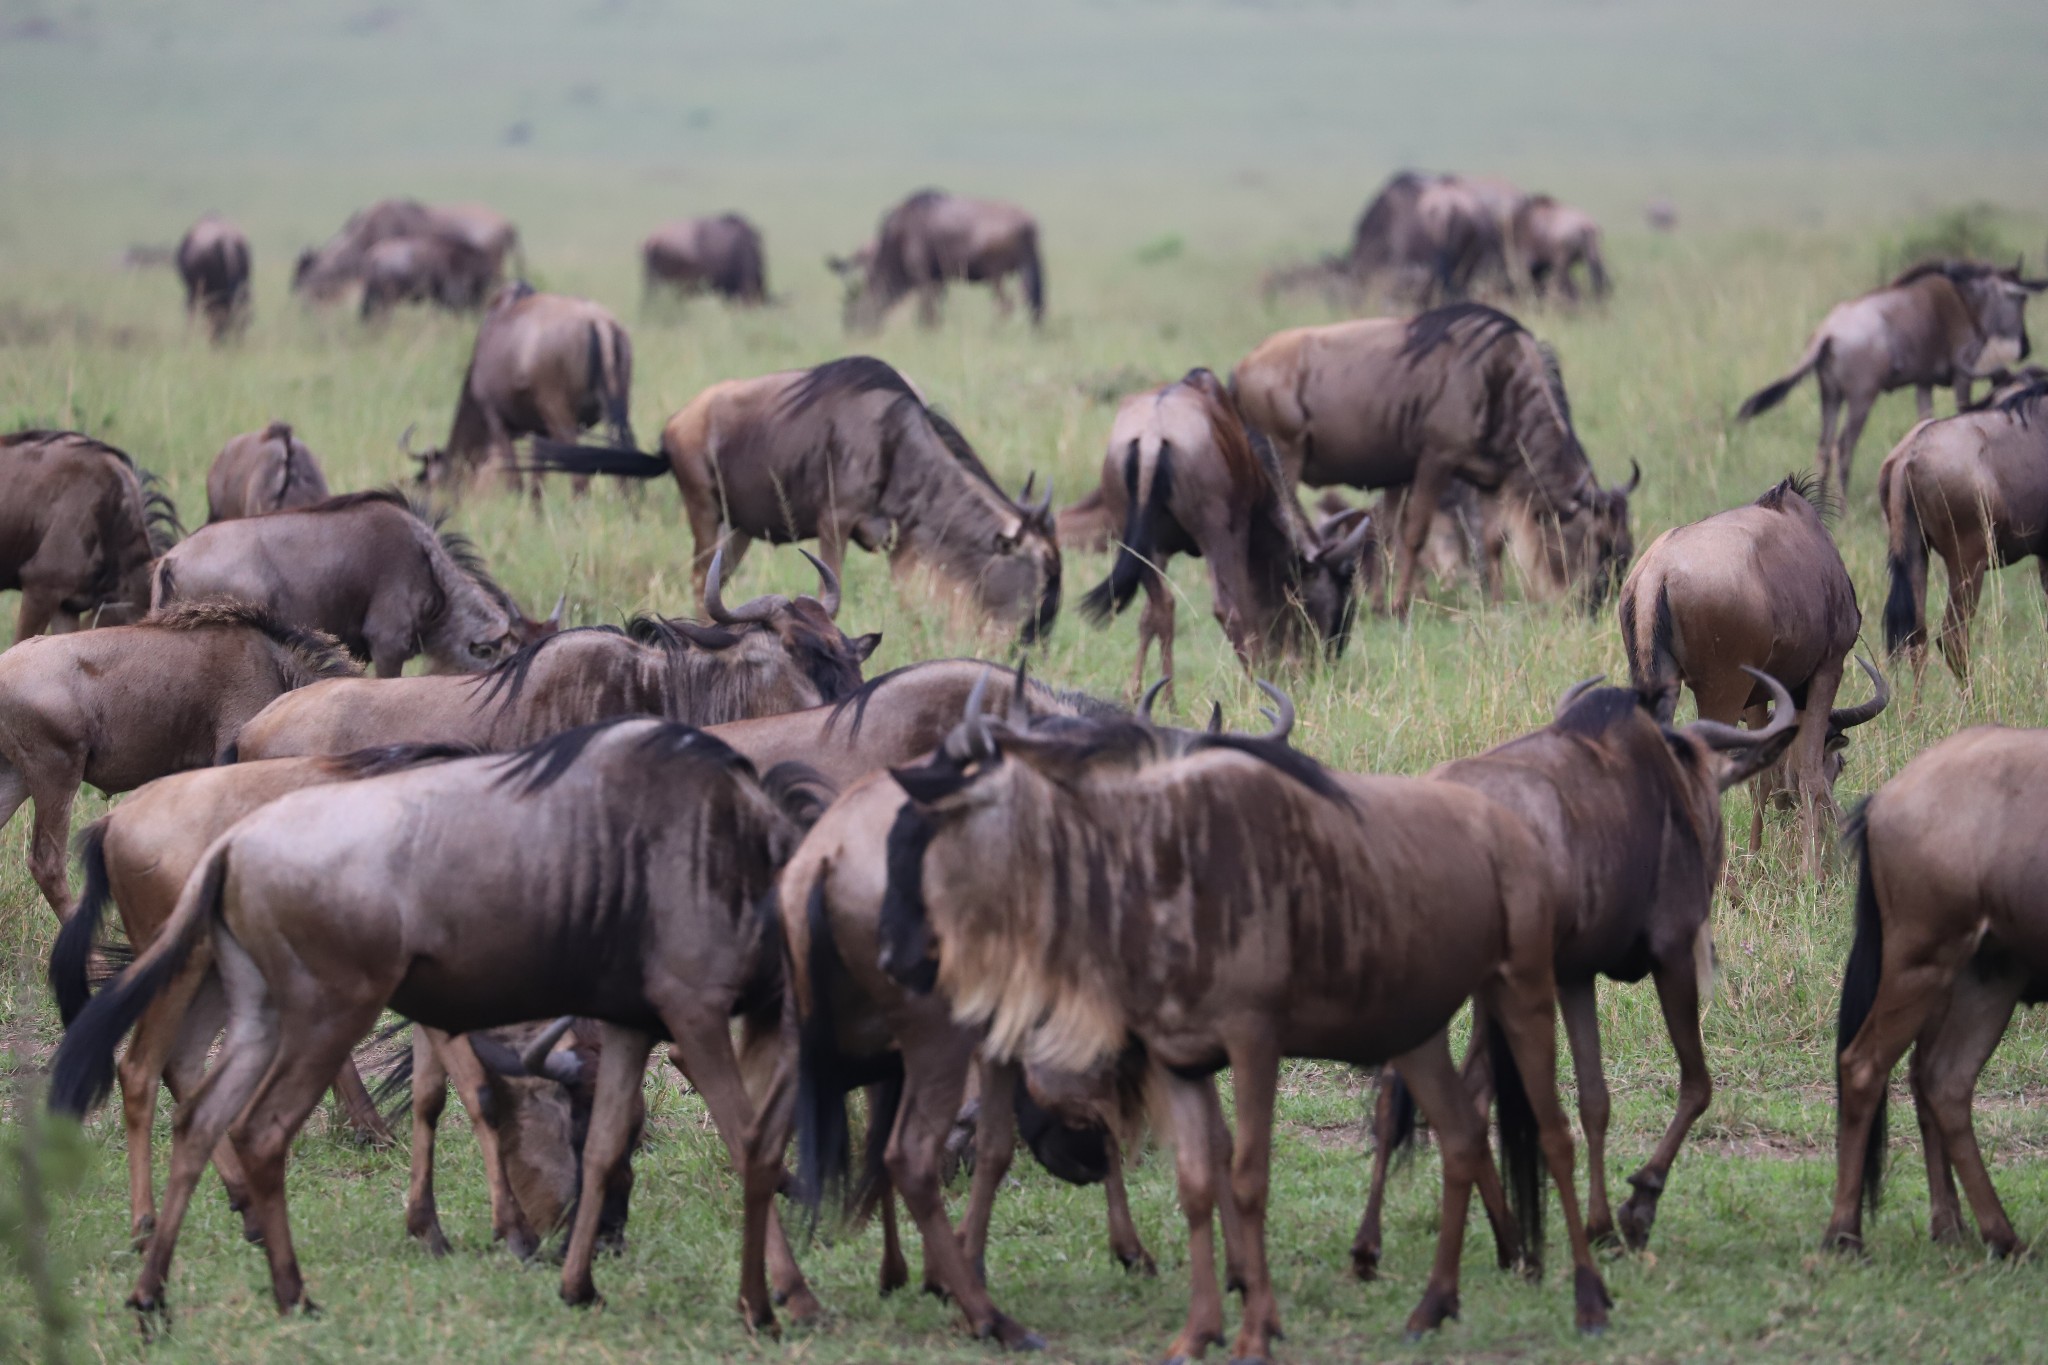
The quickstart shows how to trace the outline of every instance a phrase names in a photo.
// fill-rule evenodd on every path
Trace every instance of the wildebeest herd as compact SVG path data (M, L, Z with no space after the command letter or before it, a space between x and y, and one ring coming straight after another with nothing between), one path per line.
M1969 618L1989 566L2048 551L2048 378L2027 360L2023 268L1935 260L1828 314L1796 369L1741 405L1749 419L1813 374L1824 410L1817 468L1635 550L1628 479L1603 484L1578 436L1559 358L1493 299L1612 287L1589 216L1497 180L1403 172L1366 207L1347 253L1267 282L1406 289L1422 311L1279 332L1240 359L1121 399L1096 488L1056 513L1051 487L1005 491L958 427L898 369L868 355L712 385L639 450L629 415L633 349L611 311L521 284L518 233L490 209L382 200L296 262L292 289L317 302L357 289L366 318L408 301L482 312L446 441L417 455L412 485L332 494L316 454L286 421L227 439L207 479L208 524L187 534L155 480L126 453L81 431L25 430L0 440L0 587L22 593L15 643L0 656L0 825L32 801L29 869L62 924L48 972L67 1031L52 1066L51 1106L81 1115L121 1087L140 1314L161 1315L180 1225L209 1164L267 1257L279 1309L311 1307L284 1206L292 1139L330 1088L358 1128L390 1136L353 1058L388 1009L411 1023L412 1165L406 1231L441 1252L433 1141L450 1080L475 1124L496 1236L525 1257L565 1229L562 1298L593 1302L595 1252L625 1235L649 1054L660 1043L701 1096L743 1184L740 1308L751 1327L818 1315L777 1199L883 1222L883 1291L908 1283L895 1203L916 1223L928 1286L950 1297L977 1336L1024 1348L1043 1338L997 1308L982 1256L1018 1137L1056 1178L1105 1186L1111 1249L1128 1268L1152 1268L1123 1195L1123 1160L1153 1132L1173 1145L1193 1286L1173 1360L1224 1342L1223 1286L1243 1294L1233 1359L1266 1359L1282 1322L1265 1240L1276 1085L1285 1058L1382 1068L1372 1188L1350 1257L1361 1279L1379 1273L1387 1162L1426 1118L1443 1150L1438 1249L1408 1332L1454 1317L1468 1202L1478 1192L1502 1267L1540 1274L1547 1179L1558 1187L1581 1330L1608 1323L1596 1245L1646 1246L1679 1149L1712 1095L1699 1018L1712 978L1711 906L1724 875L1723 792L1754 782L1753 849L1769 803L1797 808L1802 869L1822 877L1838 831L1856 854L1855 939L1840 1000L1838 1182L1828 1244L1854 1248L1883 1167L1886 1081L1909 1046L1939 1239L1962 1236L1958 1176L1987 1244L2018 1247L1974 1141L1971 1092L2016 1003L2048 994L2048 929L2034 905L2038 840L1989 803L2048 794L2040 733L1974 728L1932 747L1847 818L1832 796L1851 731L1884 715L1892 689L1867 658L1868 697L1842 701L1863 615L1829 525L1875 395L1913 385L1922 413L1878 475L1890 543L1886 649L1922 666L1929 549L1950 572L1941 653L1965 677ZM1527 595L1616 611L1628 684L1578 683L1523 737L1416 777L1335 771L1294 747L1295 706L1267 681L1268 728L1179 730L1152 717L1174 668L1173 555L1207 561L1217 622L1248 674L1311 653L1337 659L1367 613L1403 618L1432 574L1469 569L1499 601L1511 556ZM643 614L614 627L530 617L447 518L456 498L667 474L682 494L696 619ZM934 659L864 677L881 637L842 628L840 575L851 543L964 619L1041 643L1060 615L1063 549L1113 552L1081 612L1100 623L1145 594L1130 696L1103 700L1028 677L1027 664ZM948 282L1018 283L1035 324L1046 309L1038 223L1017 206L920 190L845 260L847 328L869 331L910 294L930 325ZM1613 1207L1595 980L1653 981L1679 1065L1677 1113ZM669 225L644 241L644 285L769 303L762 234L728 213ZM228 342L249 314L248 240L209 214L175 252L191 309ZM818 543L813 594L727 598L753 540ZM1583 1203L1555 1066L1562 1015L1589 1159ZM160 1080L178 1103L167 1191L155 1196L150 1139ZM77 788L132 794L80 833L75 901L66 845ZM948 1222L944 1170L963 1141L976 1153L966 1218ZM134 957L95 992L110 906ZM1303 487L1378 492L1373 506L1302 505ZM1461 1064L1450 1032L1469 1004L1472 1044ZM1934 386L1953 387L1958 414L1932 417Z

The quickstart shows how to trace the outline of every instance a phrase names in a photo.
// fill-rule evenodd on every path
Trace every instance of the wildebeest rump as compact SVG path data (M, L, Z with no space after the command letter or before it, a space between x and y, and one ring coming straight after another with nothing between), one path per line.
M214 764L246 721L277 695L322 678L348 676L355 668L333 639L282 620L246 602L201 601L175 604L135 624L79 634L26 640L0 654L0 829L31 798L36 805L28 859L31 873L61 921L71 912L66 853L71 807L79 785L88 783L106 794L123 793L164 774Z
M2048 287L2048 281L2022 279L2019 266L2007 269L1966 261L1932 261L1912 267L1883 288L1834 307L1816 330L1795 370L1744 400L1736 417L1742 422L1774 407L1810 372L1820 387L1821 421L1816 465L1824 487L1833 485L1846 499L1852 456L1873 404L1882 392L1914 386L1921 418L1932 415L1932 389L1952 384L1959 409L1967 407L1973 379L2019 363L2031 352L2024 321L2027 295Z
M249 241L236 225L211 212L194 224L186 233L176 249L175 262L186 291L187 315L205 314L213 341L221 341L247 320L251 269Z
M383 490L343 495L309 507L216 523L196 532L157 562L152 579L152 605L223 596L260 606L279 618L338 638L354 657L371 663L379 677L396 677L411 656L423 652L438 672L481 672L517 647L526 618L490 575L466 538L440 528L396 491Z
M1396 548L1395 612L1405 616L1413 591L1417 562L1442 492L1457 477L1525 506L1532 520L1560 541L1590 605L1599 605L1631 554L1627 486L1603 490L1576 435L1557 362L1515 319L1485 306L1460 303L1406 319L1386 318L1293 329L1268 338L1237 365L1230 384L1244 418L1271 439L1289 478L1318 487L1334 484L1410 490L1397 528L1382 528Z
M489 254L456 236L438 235L394 238L376 243L363 254L359 315L366 321L379 317L401 302L432 303L454 312L480 308L498 281L498 270Z
M1006 275L1018 274L1034 326L1043 321L1044 286L1036 220L1019 206L1000 201L969 198L927 188L909 196L885 215L872 242L851 259L828 258L828 266L849 280L844 319L849 332L871 331L879 327L892 308L911 292L918 294L920 323L936 326L946 286L951 281L989 284L1003 316L1013 307L1002 285Z
M1512 224L1514 254L1534 293L1540 299L1552 284L1568 302L1580 298L1575 271L1583 267L1594 298L1605 298L1611 288L1601 249L1601 231L1596 221L1582 210L1563 204L1546 194L1529 195L1515 209Z
M684 295L708 289L734 303L759 304L768 302L762 237L758 229L741 214L730 212L718 215L685 219L664 225L649 235L642 244L643 296L652 296L657 287L668 287Z
M240 434L230 439L217 455L207 477L209 521L220 521L306 506L326 500L330 495L323 470L313 452L295 435L289 423L274 421L262 430Z
M169 1263L194 1185L221 1138L233 1141L245 1170L280 1310L307 1303L285 1209L283 1175L289 1144L329 1079L385 1007L453 1033L568 1013L603 1021L603 1050L577 1219L561 1280L564 1299L581 1304L596 1297L589 1270L604 1181L622 1153L647 1054L656 1037L668 1037L737 1159L752 1114L728 1028L738 1013L756 1038L773 1036L778 949L754 909L816 804L781 773L764 782L733 750L698 731L660 721L630 720L573 730L508 757L454 759L282 797L250 815L210 848L154 944L72 1024L53 1066L52 1107L81 1114L107 1091L116 1041L193 953L209 942L227 995L230 1026L220 1054L176 1124L169 1187L130 1305L159 1312ZM766 1283L742 1281L750 1321L771 1319ZM782 1290L809 1297L784 1248Z
M74 431L24 430L0 437L0 590L19 589L21 597L14 639L20 641L54 627L67 631L85 624L130 624L148 611L150 565L181 533L174 504L157 488L155 479L117 448Z

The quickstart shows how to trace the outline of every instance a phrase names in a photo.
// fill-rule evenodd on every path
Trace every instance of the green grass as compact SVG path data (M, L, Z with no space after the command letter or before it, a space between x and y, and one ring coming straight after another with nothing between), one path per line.
M2048 228L2038 75L2048 29L2036 6L1541 6L1060 4L985 10L917 3L801 10L600 4L549 17L459 5L307 15L252 5L168 4L133 13L0 2L0 425L77 424L134 452L199 520L206 464L228 434L291 419L343 489L399 478L398 432L443 433L474 323L408 311L376 331L287 300L290 256L378 193L490 199L520 222L537 279L611 304L633 331L641 438L710 381L823 360L848 349L821 256L859 241L887 201L921 182L1019 198L1043 220L1052 310L1043 334L999 323L981 293L955 292L943 331L922 335L903 316L871 343L959 422L1007 484L1050 474L1064 502L1095 481L1115 392L1234 360L1273 329L1334 317L1316 300L1260 301L1264 269L1338 244L1371 186L1400 163L1500 172L1585 204L1607 221L1618 294L1605 310L1524 312L1561 355L1583 439L1606 481L1641 462L1636 541L1754 496L1810 459L1817 414L1810 389L1746 429L1728 425L1739 398L1788 366L1827 305L1873 285L1911 244L1957 233L2036 257ZM1433 1156L1396 1182L1387 1283L1352 1284L1344 1255L1365 1186L1362 1082L1337 1067L1293 1066L1281 1110L1271 1242L1290 1359L2034 1359L2041 1270L1926 1244L1924 1182L1898 1116L1895 1189L1862 1264L1816 1253L1832 1181L1831 1016L1849 931L1846 879L1802 880L1778 816L1762 858L1737 843L1715 922L1723 975L1705 1025L1717 1100L1677 1167L1651 1254L1613 1260L1614 1330L1594 1344L1573 1337L1561 1269L1539 1292L1493 1273L1481 1225L1469 1238L1463 1320L1417 1348L1398 1343L1432 1249ZM133 1275L117 1117L89 1123L83 1176L56 1204L49 1240L81 1320L72 1355L108 1359L984 1359L949 1309L918 1295L875 1301L876 1233L820 1239L803 1257L830 1315L782 1344L749 1341L735 1316L738 1193L696 1099L659 1079L627 1256L597 1268L609 1307L586 1316L556 1304L553 1272L490 1253L475 1149L452 1118L440 1188L456 1255L435 1263L403 1241L404 1154L358 1151L313 1121L290 1172L295 1229L319 1320L276 1320L262 1267L211 1185L197 1199L171 1283L176 1332L144 1353L120 1304ZM1538 726L1570 681L1625 670L1613 621L1517 602L1496 610L1465 591L1437 595L1405 626L1368 618L1340 664L1284 671L1308 750L1344 767L1416 772ZM1132 1178L1140 1229L1162 1263L1158 1282L1127 1281L1105 1254L1099 1194L1062 1188L1023 1162L999 1202L989 1274L999 1303L1075 1360L1141 1359L1165 1346L1185 1309L1184 1247L1167 1156L1150 1151ZM687 532L666 484L643 498L472 499L457 515L521 599L544 608L566 583L576 621L686 609ZM2048 724L2043 596L2029 567L1996 576L1976 626L1976 686L1900 676L1894 710L1853 738L1844 803L1967 723ZM641 313L634 244L662 218L731 206L763 223L777 308L737 315L707 303ZM208 206L242 220L257 250L257 321L243 344L216 352L185 330L168 274L117 269L127 244L170 241ZM19 823L0 849L0 1050L15 1057L4 1141L58 1033L40 976L54 926L26 874ZM2024 1016L1985 1074L1979 1121L2023 1236L2047 1217L2044 1029ZM1607 989L1601 1006L1616 1112L1611 1180L1634 1168L1670 1114L1676 1072L1648 989ZM855 555L842 619L886 638L872 668L1007 645L959 631ZM1200 562L1181 560L1180 705L1251 723L1254 699L1213 622ZM1875 633L1884 559L1874 470L1911 419L1910 395L1893 395L1872 418L1837 535ZM1068 613L1034 670L1111 695L1127 680L1136 623L1093 631ZM737 590L806 587L798 556L755 550ZM0 1269L0 1350L16 1354L27 1294ZM1638 209L1655 194L1679 203L1678 235L1644 232ZM1069 602L1107 568L1085 556L1068 564ZM515 119L534 124L531 146L499 145ZM1728 827L1747 832L1748 797L1727 798Z

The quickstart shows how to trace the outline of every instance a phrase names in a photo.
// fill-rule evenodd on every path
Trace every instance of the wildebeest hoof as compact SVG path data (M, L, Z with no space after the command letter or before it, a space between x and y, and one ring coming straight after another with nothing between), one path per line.
M566 1287L560 1292L564 1303L573 1308L601 1307L604 1303L604 1297L591 1286L584 1286L573 1289Z
M1822 1250L1846 1256L1862 1257L1864 1253L1864 1244L1860 1234L1846 1231L1838 1232L1832 1230L1823 1237Z
M516 1230L503 1236L509 1250L521 1261L531 1261L540 1249L540 1239L529 1231Z
M170 1327L171 1319L167 1301L162 1298L136 1294L129 1297L127 1305L137 1316L139 1329L145 1341L153 1340L158 1333L167 1333Z
M1141 1248L1135 1252L1117 1252L1118 1260L1128 1274L1145 1277L1156 1277L1157 1273L1156 1261L1148 1251Z
M1369 1283L1377 1280L1380 1252L1378 1247L1363 1247L1353 1246L1350 1257L1352 1272L1355 1278L1360 1281Z
M950 1303L952 1298L950 1291L942 1284L936 1280L928 1278L922 1283L922 1292L938 1299L942 1302Z
M317 1303L309 1298L302 1297L295 1305L287 1306L281 1310L283 1314L289 1315L295 1311L301 1316L310 1319L322 1317L322 1310Z
M145 1249L154 1232L155 1220L153 1216L146 1216L133 1229L131 1235L131 1250L139 1252Z
M1605 1331L1608 1320L1608 1311L1612 1306L1612 1300L1600 1275L1590 1267L1579 1267L1574 1274L1576 1322L1581 1334L1597 1335Z
M1037 1333L1026 1329L1020 1323L997 1311L977 1335L984 1340L995 1340L1010 1351L1040 1351L1046 1348L1045 1339Z

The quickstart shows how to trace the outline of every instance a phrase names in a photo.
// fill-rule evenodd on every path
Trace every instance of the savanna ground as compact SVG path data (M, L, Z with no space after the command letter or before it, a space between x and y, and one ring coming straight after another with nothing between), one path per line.
M1811 459L1813 392L1744 430L1727 420L1742 395L1787 367L1828 303L1870 287L1920 244L2041 251L2048 219L2040 80L2048 17L2028 4L1771 6L1397 5L696 6L688 15L633 0L514 15L502 7L163 5L144 10L0 0L0 427L75 425L127 448L200 520L206 464L225 437L279 416L294 422L342 489L401 477L400 429L443 432L474 323L410 310L374 331L286 298L290 256L381 193L491 200L521 224L534 281L610 303L635 334L634 419L644 441L702 385L847 352L822 254L859 242L884 204L923 182L1021 199L1044 223L1052 311L1040 335L961 292L931 335L901 317L868 347L910 373L1013 487L1035 468L1068 500L1094 482L1115 395L1205 363L1222 369L1272 329L1337 317L1320 299L1261 300L1262 270L1337 245L1370 189L1403 163L1500 173L1583 204L1608 222L1617 296L1599 310L1523 309L1561 355L1583 439L1606 482L1641 462L1636 541L1753 496ZM1429 1152L1395 1183L1384 1282L1354 1284L1344 1255L1364 1190L1366 1084L1341 1067L1290 1067L1277 1146L1271 1244L1291 1359L2035 1359L2043 1269L1926 1243L1923 1176L1895 1113L1895 1184L1862 1263L1816 1253L1832 1177L1831 1043L1850 884L1798 876L1781 816L1762 858L1746 853L1747 796L1728 797L1732 874L1715 921L1722 976L1705 1025L1718 1094L1677 1168L1650 1253L1610 1259L1614 1329L1591 1343L1572 1335L1560 1247L1541 1291L1493 1272L1482 1227L1469 1239L1463 1320L1412 1348L1397 1335L1428 1265L1436 1203ZM277 1320L262 1267L211 1185L194 1202L171 1287L175 1332L145 1349L120 1305L131 1279L118 1118L107 1112L50 1148L47 1250L74 1325L52 1359L983 1359L946 1306L914 1294L875 1299L876 1232L818 1237L804 1257L829 1317L779 1343L748 1338L733 1312L739 1194L700 1106L667 1074L649 1083L651 1121L627 1255L597 1269L610 1306L585 1315L558 1306L553 1271L491 1250L475 1148L451 1116L440 1194L456 1253L434 1262L402 1237L405 1152L359 1150L316 1115L289 1177L298 1247L322 1318ZM1285 671L1305 747L1335 765L1414 773L1539 725L1570 681L1625 670L1613 620L1515 601L1501 608L1439 590L1405 627L1368 617L1340 663ZM989 1271L999 1302L1074 1360L1142 1359L1165 1345L1185 1308L1184 1243L1166 1157L1150 1151L1132 1174L1135 1209L1161 1277L1129 1280L1107 1258L1098 1193L1063 1188L1023 1161L1000 1200ZM667 484L643 498L471 499L457 515L521 599L543 608L566 583L574 621L687 610L686 535ZM1892 712L1854 737L1844 803L1967 723L2047 723L2043 602L2032 571L1997 575L1978 623L1975 689L1901 672ZM23 816L0 851L0 1048L9 1058L0 1217L18 1242L18 1142L58 1028L40 976L54 926L23 865ZM775 308L641 308L635 244L657 221L735 205L764 226ZM256 246L256 322L241 344L213 351L183 326L169 273L118 268L127 245L167 243L208 207L241 220ZM1979 1122L2023 1236L2048 1219L2045 1032L2023 1017L1984 1076ZM1619 1184L1669 1117L1676 1075L1648 987L1604 991L1602 1019L1617 1110L1609 1176ZM873 667L1009 646L959 629L855 555L842 619L887 637ZM1180 705L1251 723L1253 698L1211 619L1201 564L1181 560ZM1893 395L1873 418L1837 533L1875 634L1884 556L1873 474L1912 416L1910 395ZM1043 677L1113 695L1128 677L1135 622L1092 631L1069 612L1032 666ZM0 1342L14 1358L38 1353L26 1282L11 1263L0 1279ZM756 551L739 578L745 592L810 583L794 553ZM1638 210L1658 194L1678 204L1680 232L1651 236ZM1077 556L1065 571L1070 603L1107 565Z

